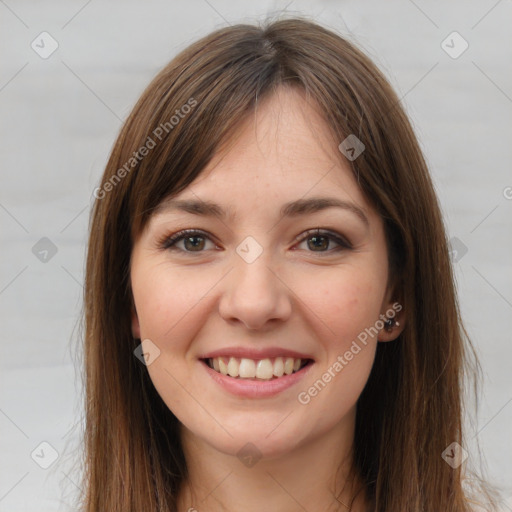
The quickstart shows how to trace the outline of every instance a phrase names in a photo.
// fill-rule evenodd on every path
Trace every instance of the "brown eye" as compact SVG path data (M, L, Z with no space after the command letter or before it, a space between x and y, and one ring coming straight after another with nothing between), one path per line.
M319 249L324 250L328 248L329 246L329 238L325 236L314 236L308 238L308 247L313 250Z
M193 230L183 230L171 236L167 236L160 242L159 246L163 249L188 253L195 252L199 253L204 251L208 240L215 248L215 245L206 234L201 231ZM181 241L183 243L180 247Z
M204 237L196 236L189 236L185 238L183 238L185 247L187 250L196 251L200 251L204 248L205 244L205 240Z
M329 254L346 249L351 249L352 245L340 235L326 231L322 231L319 229L309 231L300 239L300 243L307 242L307 247L310 252L325 253ZM334 242L335 247L330 249Z

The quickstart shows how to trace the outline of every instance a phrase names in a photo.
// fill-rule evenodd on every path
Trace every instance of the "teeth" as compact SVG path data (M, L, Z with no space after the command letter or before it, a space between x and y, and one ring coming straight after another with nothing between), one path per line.
M273 367L272 362L268 359L264 359L259 361L256 367L256 377L260 379L268 380L273 377Z
M243 378L255 378L256 376L256 364L254 360L242 358L240 362L240 377Z
M219 369L221 374L226 375L228 374L228 369L227 365L222 358L219 358L218 361Z
M239 373L239 364L237 360L235 358L231 357L229 360L228 367L227 365L228 374L232 377L238 377Z
M284 362L282 357L277 357L279 358L276 358L274 363L273 374L274 376L279 377L283 376L284 372Z
M272 360L268 358L260 360L254 360L245 358L225 357L216 357L208 360L209 366L219 373L235 378L269 380L291 374L298 371L303 366L304 360L290 357L278 357Z

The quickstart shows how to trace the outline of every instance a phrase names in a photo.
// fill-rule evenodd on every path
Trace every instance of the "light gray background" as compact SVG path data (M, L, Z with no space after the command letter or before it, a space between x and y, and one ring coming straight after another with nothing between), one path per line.
M453 1L400 0L386 1L255 2L226 0L152 1L0 1L0 62L1 176L0 199L1 245L0 301L2 315L0 413L0 512L71 510L81 464L72 465L78 455L81 424L82 386L77 362L77 320L80 312L87 224L93 189L97 184L120 126L148 82L177 52L196 39L228 23L251 22L278 10L310 15L354 41L374 59L398 91L424 148L441 200L450 237L457 237L468 251L455 263L463 315L481 359L485 379L478 422L469 426L468 436L481 442L491 480L505 488L503 510L512 511L512 382L510 368L512 352L512 229L511 123L512 119L512 4L511 0ZM459 58L451 58L440 45L455 30L470 44ZM45 60L30 45L45 30L58 42L59 48ZM45 236L57 247L57 253L45 262L37 258L31 248ZM48 442L60 455L47 471L34 462L50 461L50 449L41 443ZM460 42L447 43L460 50Z

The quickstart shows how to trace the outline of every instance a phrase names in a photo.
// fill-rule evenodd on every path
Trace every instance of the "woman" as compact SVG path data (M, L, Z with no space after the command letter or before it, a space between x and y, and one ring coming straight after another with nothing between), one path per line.
M86 511L346 510L350 511L470 511L476 494L462 487L468 476L462 424L462 382L471 352L459 315L443 222L428 171L410 124L389 84L366 56L338 35L309 21L295 18L273 22L262 28L243 24L218 30L182 51L149 85L125 123L112 152L100 186L95 191L86 272L86 471L83 500ZM494 510L493 496L482 484L477 497L486 510Z

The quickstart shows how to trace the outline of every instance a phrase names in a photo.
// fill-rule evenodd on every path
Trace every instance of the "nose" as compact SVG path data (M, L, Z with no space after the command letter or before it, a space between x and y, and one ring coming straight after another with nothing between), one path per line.
M241 322L248 330L260 330L274 326L279 321L284 321L289 318L292 310L291 297L291 291L279 274L278 270L272 268L269 259L264 257L265 251L260 257L250 264L235 254L235 268L226 277L223 281L224 287L219 306L219 312L222 318L229 322Z

